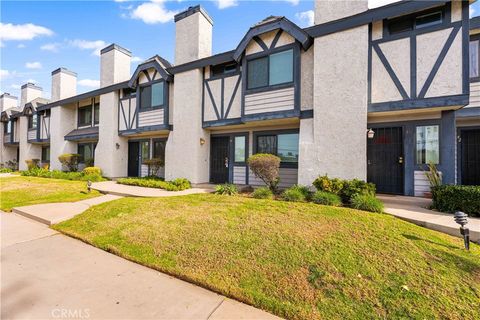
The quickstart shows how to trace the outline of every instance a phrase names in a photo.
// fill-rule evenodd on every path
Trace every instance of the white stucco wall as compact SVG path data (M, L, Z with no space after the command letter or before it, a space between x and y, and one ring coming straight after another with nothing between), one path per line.
M124 81L129 80L131 75L130 72L131 56L125 52L114 48L109 51L101 54L100 69L100 86L103 87L107 86Z
M118 92L111 92L100 96L100 106L99 139L95 151L95 165L101 168L104 176L111 178L122 177L127 175L128 163L128 142L127 138L118 135ZM117 142L119 146L117 150Z
M16 153L17 147L13 147L4 145L3 140L4 142L4 126L8 124L1 122L0 127L0 163L4 164L8 161L10 161L16 158ZM4 111L11 108L16 108L18 101L17 97L11 96L7 94L2 94L0 97L0 112Z
M206 19L202 13L197 12L176 22L175 47L175 64L177 65L181 64L205 57L210 56L212 52L212 24Z
M314 70L313 66L314 60L314 50L313 45L309 50L305 52L301 49L301 83L300 87L301 91L301 110L308 110L313 109L313 90Z
M56 101L76 95L76 91L77 79L76 75L68 71L61 70L53 74L52 73L51 96L51 101Z
M339 19L362 12L368 9L368 0L315 0L315 24L319 24Z
M22 86L21 91L20 108L22 108L22 112L25 105L25 104L37 98L42 96L42 88L41 88L30 83L27 84Z
M366 179L366 146L367 100L368 42L368 25L314 39L314 60L322 62L314 64L314 90L313 103L315 116L313 120L302 120L300 127L301 142L300 147L299 183L309 185L320 174L327 174L333 177ZM337 78L332 79L333 73Z
M55 170L62 170L62 166L57 157L65 153L77 153L77 143L64 140L64 136L76 128L76 108L72 105L68 106L62 106L51 108L50 137L50 169Z
M183 177L188 179L193 183L203 183L209 181L209 136L208 132L202 129L202 114L201 110L202 84L202 70L192 70L187 72L176 74L174 90L176 97L173 104L173 125L174 129L170 134L166 145L165 178L169 180ZM205 139L205 144L201 146L200 141L201 138Z

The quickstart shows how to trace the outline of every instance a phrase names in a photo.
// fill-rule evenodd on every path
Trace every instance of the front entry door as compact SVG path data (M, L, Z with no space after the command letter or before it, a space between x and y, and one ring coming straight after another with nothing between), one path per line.
M139 175L139 142L129 142L128 145L128 176L131 177L138 177Z
M230 137L211 137L210 177L210 182L215 183L225 183L229 182L229 153Z
M374 139L367 139L367 181L375 184L378 193L403 194L404 190L403 178L404 174L403 163L403 139L401 127L393 127L391 128L378 128L374 129Z
M461 183L465 185L480 185L480 129L476 129L474 130L463 130L461 133Z

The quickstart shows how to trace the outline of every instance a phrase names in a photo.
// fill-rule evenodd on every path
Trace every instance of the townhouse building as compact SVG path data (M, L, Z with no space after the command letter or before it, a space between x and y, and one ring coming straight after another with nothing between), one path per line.
M146 176L150 171L144 161L151 158L163 158L166 164L159 174L166 179L184 177L195 183L229 183L258 186L261 182L248 168L246 159L254 153L273 153L281 158L280 185L285 187L296 183L308 185L320 174L343 178L359 178L376 184L378 192L422 196L429 186L424 171L428 163L435 163L442 173L443 182L450 184L480 184L480 80L479 67L480 19L469 19L469 1L404 1L373 9L367 9L367 1L315 1L315 26L302 28L284 17L270 16L252 26L233 50L212 55L212 36L213 20L201 6L191 7L175 16L175 59L173 63L157 55L139 64L132 73L130 69L131 52L115 43L101 50L100 89L76 95L76 74L62 67L52 72L52 96L49 102L41 97L41 89L31 84L23 85L19 109L15 98L7 94L1 96L2 147L0 163L16 158L21 169L26 169L25 160L35 158L50 163L50 169L62 169L57 157L64 153L80 153L83 163L98 165L107 177Z

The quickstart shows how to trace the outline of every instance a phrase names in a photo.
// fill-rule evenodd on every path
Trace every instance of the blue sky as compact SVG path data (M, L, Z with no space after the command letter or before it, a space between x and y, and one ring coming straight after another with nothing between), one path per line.
M59 67L65 67L78 73L78 93L92 90L98 87L99 71L99 50L111 43L116 43L132 51L133 56L132 71L140 61L157 54L173 62L175 37L173 15L189 7L200 3L208 12L213 19L213 54L234 49L251 25L270 15L282 15L303 27L312 24L314 1L286 0L245 1L233 0L189 1L167 1L163 0L143 1L113 0L107 1L0 1L1 22L0 27L0 91L19 96L21 85L27 82L33 82L44 88L44 97L50 98L51 71ZM393 0L369 0L369 6L373 7L391 2ZM480 3L472 4L471 14L480 16Z

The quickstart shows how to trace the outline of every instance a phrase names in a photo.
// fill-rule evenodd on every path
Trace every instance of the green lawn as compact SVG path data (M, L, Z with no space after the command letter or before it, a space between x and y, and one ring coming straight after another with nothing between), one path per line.
M86 182L82 181L74 181L32 177L22 177L14 177L0 178L0 210L9 211L14 207L44 203L76 201L99 196L99 192L92 190L89 194L87 191Z
M470 252L466 252L460 239L422 228L387 215L370 213L344 208L327 207L308 203L297 203L203 194L180 197L150 199L126 198L96 206L70 220L54 226L54 228L121 256L189 281L284 317L295 319L333 319L407 318L426 319L436 318L465 319L480 319L480 246L473 244Z

